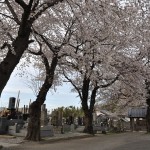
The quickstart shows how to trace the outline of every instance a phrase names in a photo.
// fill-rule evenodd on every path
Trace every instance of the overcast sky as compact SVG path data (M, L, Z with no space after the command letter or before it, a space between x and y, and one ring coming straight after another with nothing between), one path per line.
M34 95L31 89L27 87L26 83L25 85L26 80L25 77L20 77L17 75L16 74L16 70L15 70L2 93L0 100L0 107L8 107L9 98L12 97L16 97L17 99L19 89L20 91L20 97L19 95L20 101L20 107L23 107L24 105L28 105L31 98L31 101L34 101L36 97ZM47 98L45 102L47 109L50 110L59 107L63 106L65 107L69 106L73 106L80 107L81 106L79 97L77 97L77 94L70 91L72 86L65 83L64 83L64 85L60 87L58 87L56 92L49 92L47 96Z

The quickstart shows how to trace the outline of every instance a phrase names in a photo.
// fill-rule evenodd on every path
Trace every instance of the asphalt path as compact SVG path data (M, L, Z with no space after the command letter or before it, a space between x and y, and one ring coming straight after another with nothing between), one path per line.
M64 140L51 143L46 142L35 143L37 142L29 142L23 143L16 147L10 147L6 149L8 150L150 150L150 134L147 134L143 132L130 132L128 133L111 134L107 134L105 135L99 134L93 137L91 137L80 139Z

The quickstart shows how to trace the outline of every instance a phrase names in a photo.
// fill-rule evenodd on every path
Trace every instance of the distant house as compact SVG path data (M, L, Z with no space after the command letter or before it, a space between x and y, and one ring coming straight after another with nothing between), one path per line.
M108 129L106 130L112 131L116 131L120 132L121 131L128 130L130 126L129 121L129 119L124 115L119 114L119 116L117 113L113 113L109 111L105 110L96 110L95 113L96 113L96 117L94 117L94 123L96 127L100 125L106 125L104 126Z

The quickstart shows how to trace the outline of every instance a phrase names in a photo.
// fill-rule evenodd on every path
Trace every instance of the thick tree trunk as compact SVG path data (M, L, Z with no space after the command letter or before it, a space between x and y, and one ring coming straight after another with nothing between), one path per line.
M30 35L30 31L32 31L30 29L26 29L26 35L22 36L20 34L13 43L13 50L10 49L7 54L7 55L4 60L0 63L0 96L2 92L10 77L10 76L14 69L16 67L20 60L22 56L22 55L27 48L28 46L28 42L29 44L28 40Z
M150 132L150 81L147 80L145 81L147 93L146 102L148 106L147 107L146 121L147 127L147 132Z
M8 51L7 55L6 56L2 62L0 64L0 97L3 90L9 79L11 74L19 62L24 52L28 47L29 41L29 37L31 32L31 28L33 21L32 23L29 19L28 21L30 14L31 10L33 1L30 1L28 5L25 4L24 1L16 1L17 4L21 6L24 10L22 14L21 20L20 22L18 18L17 21L17 22L20 26L18 32L18 34L16 38L12 43L12 45L7 44L9 43L2 45L4 46L3 48L7 47L3 45L7 45ZM10 5L10 2L6 2L7 5Z
M83 132L85 133L94 134L93 129L93 119L92 112L90 110L86 110L85 112L84 110L85 118L84 119L85 127Z
M150 133L150 107L148 105L147 110L146 120L147 126L147 132Z
M26 140L39 141L40 141L40 123L41 109L41 105L37 102L39 101L34 101L30 106L30 107L29 111L30 109L29 115L30 113L30 117L28 125L27 134L25 138Z
M46 70L46 78L37 96L36 102L35 100L30 106L30 113L29 111L30 117L27 132L27 134L25 138L27 140L35 141L39 141L41 137L40 136L40 124L41 110L41 106L45 101L47 93L51 87L53 82L54 74L58 61L58 55L56 54L54 54L52 59L51 66L49 66L49 64L48 60L44 54L42 52L42 56L43 60Z
M82 92L82 96L81 101L82 101L81 105L82 103L82 108L84 112L85 117L84 120L85 127L83 132L86 133L92 134L94 133L93 131L93 127L92 123L93 119L92 112L93 114L93 110L89 109L88 104L89 87L90 83L90 79L85 76L83 82Z

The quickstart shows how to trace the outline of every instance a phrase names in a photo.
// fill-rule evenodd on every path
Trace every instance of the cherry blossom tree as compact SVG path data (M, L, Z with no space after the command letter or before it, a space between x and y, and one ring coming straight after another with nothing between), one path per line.
M11 74L16 66L19 62L24 52L28 47L28 45L32 42L33 42L30 36L32 30L32 26L45 11L55 5L59 3L57 2L61 2L64 0L54 0L50 1L38 0L14 0L16 1L8 0L3 0L0 4L1 9L0 16L1 22L0 20L1 32L1 37L3 36L2 41L3 39L3 43L1 43L1 49L3 49L3 58L0 63L0 96L2 92L2 91L10 77Z
M75 22L74 17L73 17L68 20L68 18L67 9L63 8L66 7L64 3L64 6L62 6L63 9L60 8L56 11L58 16L56 17L54 21L53 21L53 17L49 17L50 12L45 13L45 19L49 19L49 23L47 20L47 25L44 26L43 30L39 30L35 25L33 28L34 36L36 41L39 46L35 46L38 48L36 50L36 48L32 46L28 48L28 52L36 56L40 56L42 60L40 64L38 61L38 69L41 69L43 76L43 83L38 92L36 100L30 105L30 118L28 126L28 132L25 138L25 139L29 140L33 140L37 141L40 140L40 119L41 105L45 102L47 93L54 83L54 78L57 78L57 65L63 55L62 56L61 51L69 41L71 36L72 28L73 27ZM56 14L54 10L58 8L60 6L56 6L53 11L52 15L56 16ZM53 22L52 28L49 27L52 20ZM42 23L43 19L39 20L39 24ZM37 61L35 61L35 66L37 63ZM62 20L62 16L63 18L65 20ZM39 60L41 59L37 58L35 58ZM57 12L59 9L59 13Z
M56 68L58 60L58 53L63 45L66 43L66 39L63 40L59 46L52 46L45 36L43 31L37 32L42 22L42 18L47 16L46 15L42 16L43 13L47 11L48 8L50 8L59 2L62 2L62 0L46 1L41 1L37 0L37 1L30 0L29 3L26 1L20 1L16 0L16 3L11 3L7 0L1 3L2 9L4 6L4 11L3 10L1 16L6 18L4 21L6 22L10 20L14 21L15 28L17 29L9 33L8 27L11 28L1 21L2 30L8 38L2 45L1 49L5 50L2 56L2 60L0 65L1 71L0 78L3 79L1 85L1 93L12 72L15 67L19 62L25 51L26 50L32 54L40 56L43 63L45 67L46 76L44 80L43 84L38 93L36 101L33 102L30 107L30 119L28 127L28 132L26 136L26 140L32 140L36 141L40 140L40 114L41 106L44 102L46 98L47 93L53 82L55 68ZM45 48L51 49L51 55L47 55L43 50L43 47L41 43L34 34L37 34L42 40L46 44ZM22 16L17 16L17 11L22 12ZM36 44L32 43L34 38L37 42ZM19 5L19 8L16 12L15 7ZM8 10L8 16L3 12ZM50 13L55 14L51 11L47 12L47 14L50 15ZM31 60L27 56L26 54L26 60ZM13 38L11 33L15 33ZM55 15L51 15L54 17L53 20L55 19ZM66 32L65 39L68 34ZM51 20L52 21L49 25L54 22ZM48 59L51 59L50 63ZM43 32L43 35L40 33ZM36 45L39 44L39 47ZM39 48L38 50L35 48ZM27 55L30 56L32 55Z
M60 62L61 70L62 68L62 73L69 82L73 85L74 89L79 95L84 113L85 117L85 127L84 132L93 134L92 121L92 115L94 108L95 101L98 91L102 88L108 87L114 83L120 77L120 73L112 64L113 57L117 52L122 43L123 38L120 32L122 32L122 28L123 24L117 23L123 18L118 17L118 15L115 11L116 9L119 13L123 13L119 9L114 3L114 5L100 1L97 1L93 3L89 0L88 3L81 2L81 3L74 2L73 4L71 3L74 7L72 7L72 11L77 18L78 23L76 25L74 30L75 30L70 41L68 49L70 52L66 54L66 57ZM78 9L83 11L75 11ZM117 29L115 28L118 24ZM120 30L117 32L115 31Z
M140 88L141 87L143 86L140 85L145 84L145 89L143 88L143 97L145 98L145 102L146 102L148 106L147 109L147 117L146 115L147 123L147 131L150 132L150 113L149 96L149 86L150 82L149 66L149 55L150 49L149 40L150 32L149 27L150 19L150 6L149 8L150 2L147 0L140 0L142 1L137 1L132 4L133 7L130 8L133 8L134 6L134 13L136 13L133 20L131 21L132 25L134 25L133 31L134 31L135 38L131 40L132 44L133 42L135 46L136 44L136 49L138 53L136 56L136 58L140 63L139 67L140 69L138 71L139 75L143 75L141 79L143 80L142 84L139 84Z
M91 97L96 94L100 87L103 87L104 83L110 85L108 81L113 78L114 78L111 83L117 79L119 74L119 81L114 84L121 91L116 94L120 96L119 99L118 107L122 107L132 105L145 105L145 81L146 73L143 68L146 55L149 48L148 40L149 30L147 26L148 24L148 14L147 9L149 1L135 1L133 2L127 1L127 3L116 2L96 1L86 1L86 3L82 2L78 3L77 2L71 3L73 5L72 10L75 15L78 19L80 26L77 25L76 34L74 32L74 36L69 46L71 47L70 51L70 55L66 57L64 62L61 63L66 66L62 67L62 71L67 80L73 85L74 89L79 93L84 112L86 108L85 116L91 116L93 109L92 99L95 104L95 99ZM92 129L91 125L85 128L85 132L92 133ZM90 104L91 108L88 108L88 99L90 99ZM82 13L76 12L77 9L81 10ZM90 122L89 124L92 124L92 118ZM69 68L66 67L67 66L68 64ZM108 88L105 89L108 91ZM88 13L84 12L88 11ZM88 122L86 125L88 126Z
M28 131L25 139L30 140L39 141L40 139L40 120L41 110L41 106L44 102L46 98L47 93L52 85L54 76L54 72L57 65L58 59L58 54L57 52L53 54L51 63L49 66L49 62L48 59L42 51L41 49L38 53L31 52L32 54L34 53L36 55L41 55L45 68L46 72L46 76L44 82L41 87L37 96L36 101L33 102L30 106L30 113L29 111L30 116L30 120L28 124Z
M92 133L92 114L95 102L96 94L97 96L103 87L108 91L110 91L109 87L112 83L115 87L113 90L112 95L119 95L117 107L121 108L125 106L134 105L141 105L141 104L145 98L144 83L146 75L143 69L144 61L147 56L148 52L148 39L147 39L149 31L147 27L148 22L147 11L146 7L147 1L137 2L139 1L132 2L122 3L118 1L114 2L98 1L67 1L70 8L72 12L67 18L68 19L73 16L74 16L77 21L74 26L71 38L68 45L58 54L66 56L63 60L59 62L62 72L67 80L72 84L74 88L78 93L80 97L82 105L85 114L85 118L86 123L85 132ZM51 33L55 31L55 35L62 35L64 30L62 29L61 33L55 30L49 33ZM56 9L52 11L58 16L61 16L59 12ZM115 82L118 78L119 75L119 81ZM64 26L65 24L64 20L63 22ZM88 105L90 99L90 105ZM47 30L46 26L44 29Z
M123 76L122 80L119 85L121 85L118 91L118 93L114 96L118 95L119 96L118 103L120 103L116 106L119 108L119 105L122 110L124 110L125 106L136 106L145 105L146 102L148 106L147 113L147 119L148 131L149 131L150 121L149 116L150 112L149 105L149 55L149 38L150 34L149 25L149 17L150 7L149 9L150 2L146 0L142 0L140 1L131 1L133 2L128 1L127 2L122 4L122 8L127 11L127 15L125 19L126 23L127 30L123 30L130 36L127 36L127 40L123 44L123 49L119 51L122 55L123 54L126 59L124 59L121 55L120 59L118 56L118 64L114 64L118 70L125 72L125 73L122 74ZM120 66L118 65L120 62ZM118 84L117 87L118 89Z
M123 105L133 102L133 96L135 100L141 94L144 88L145 79L149 80L149 75L147 70L149 69L148 65L145 65L145 61L149 59L149 4L148 0L134 1L127 1L83 0L66 0L66 3L56 4L64 0L23 0L15 0L15 2L11 0L3 0L0 4L1 9L0 16L0 35L1 39L0 66L0 95L8 80L12 72L20 60L26 50L35 55L40 55L35 60L40 58L42 60L45 67L43 73L45 76L43 84L37 96L36 100L31 106L31 116L27 135L25 139L40 140L40 124L39 120L40 116L40 107L45 101L48 90L52 86L58 62L60 71L72 85L79 95L85 115L86 126L84 131L88 133L93 133L92 128L92 117L96 96L101 92L101 88L105 88L107 90L114 85L115 89L119 89L122 97L118 101L122 104L124 96L130 98ZM29 60L29 58L26 54L26 59ZM37 50L34 48L39 45ZM35 113L37 109L39 113ZM32 122L35 122L35 127Z

